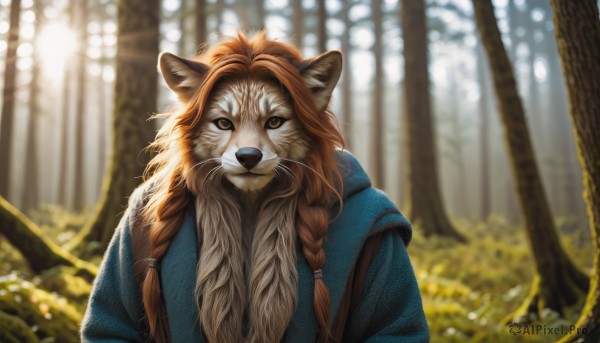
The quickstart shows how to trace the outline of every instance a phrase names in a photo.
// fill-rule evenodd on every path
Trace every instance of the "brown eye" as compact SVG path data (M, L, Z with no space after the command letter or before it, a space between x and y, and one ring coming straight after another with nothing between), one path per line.
M282 126L282 125L286 120L280 117L278 117L274 116L274 117L269 118L266 123L265 126L266 129L276 129Z
M233 123L229 120L225 118L220 118L216 120L215 119L214 124L221 130L233 130Z

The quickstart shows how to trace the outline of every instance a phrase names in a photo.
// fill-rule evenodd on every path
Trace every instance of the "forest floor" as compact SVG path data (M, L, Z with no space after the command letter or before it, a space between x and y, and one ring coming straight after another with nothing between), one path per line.
M528 325L502 324L507 315L519 307L528 294L535 270L524 229L508 224L504 218L493 215L484 222L455 221L459 230L469 238L469 244L459 244L440 237L424 238L418 227L414 227L414 237L408 249L420 287L425 311L431 331L431 342L553 342L562 336L549 334L555 327L564 333L578 318L579 306L574 306L567 318L562 318L555 312L546 309L537 321ZM559 218L557 222L563 246L578 266L588 272L592 271L593 251L585 224L573 219Z
M545 334L547 328L568 327L577 317L576 308L565 320L551 311L544 312L541 319L530 326L514 328L501 324L505 316L515 310L527 296L534 271L527 240L522 229L507 223L502 217L492 216L484 222L455 221L457 228L469 238L469 244L460 244L439 237L427 238L422 236L418 227L414 227L414 236L408 250L420 285L426 315L430 326L432 342L554 342L559 336ZM63 269L50 270L41 275L33 275L19 254L0 236L0 315L3 311L16 320L13 326L0 325L0 341L31 342L79 342L77 329L86 305L86 300L91 288L90 284ZM585 223L560 218L557 222L563 241L563 245L576 264L587 271L591 270L593 253ZM87 215L73 215L56 208L48 208L32 215L50 237L60 244L66 243L84 222ZM2 334L8 330L17 331L16 325L26 332L9 337Z

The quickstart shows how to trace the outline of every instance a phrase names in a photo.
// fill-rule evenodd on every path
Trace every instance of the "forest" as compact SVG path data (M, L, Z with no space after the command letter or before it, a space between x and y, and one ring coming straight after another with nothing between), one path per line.
M306 58L331 50L341 50L344 60L342 75L330 103L349 150L366 169L374 186L386 192L413 225L413 239L408 247L433 342L600 342L600 19L597 0L0 0L0 81L2 85L0 124L0 342L78 342L81 321L101 260L127 204L127 198L139 184L152 153L145 148L153 141L160 123L149 118L172 109L177 99L157 72L158 55L165 50L186 58L240 31L251 33L264 29L269 37L294 44Z

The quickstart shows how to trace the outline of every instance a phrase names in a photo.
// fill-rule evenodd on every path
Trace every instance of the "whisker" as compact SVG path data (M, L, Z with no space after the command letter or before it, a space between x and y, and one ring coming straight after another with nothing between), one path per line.
M313 172L317 175L324 181L326 181L324 177L321 174L311 167L302 162L290 159L284 158L280 158L283 160L291 162L296 163L305 167Z
M213 174L221 168L221 166L219 165L214 167L213 167L205 176L202 183L203 187L205 186L207 181L210 181L211 175Z
M283 164L279 164L278 166L280 166L283 170L288 172L289 175L290 173L290 175L295 177L296 176L293 170L287 166Z
M192 166L190 170L193 170L194 168L215 160L218 161L222 158L218 157L216 158L211 158L200 162Z
M273 169L276 171L280 171L284 174L287 175L292 178L295 178L295 174L293 172L289 167L279 164Z

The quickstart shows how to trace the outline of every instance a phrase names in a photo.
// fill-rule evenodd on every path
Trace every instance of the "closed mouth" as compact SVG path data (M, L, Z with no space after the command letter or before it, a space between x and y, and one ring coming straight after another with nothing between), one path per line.
M238 174L238 176L249 177L259 176L263 176L265 174L258 174L250 172L244 172L246 173Z

